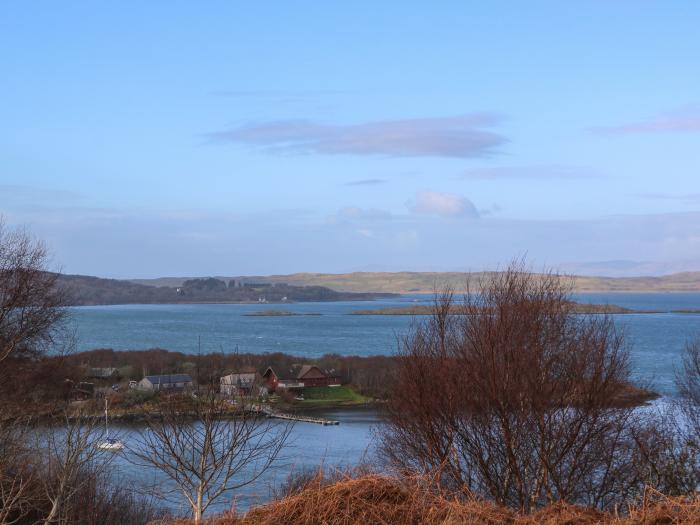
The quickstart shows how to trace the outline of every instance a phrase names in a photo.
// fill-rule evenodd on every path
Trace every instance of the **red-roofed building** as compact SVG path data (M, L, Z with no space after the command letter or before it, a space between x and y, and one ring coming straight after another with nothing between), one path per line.
M318 366L305 364L306 365L294 365L289 369L277 373L272 367L268 367L262 376L265 383L270 391L275 391L277 388L300 389L308 387L327 386L340 386L340 379L334 370L322 370Z

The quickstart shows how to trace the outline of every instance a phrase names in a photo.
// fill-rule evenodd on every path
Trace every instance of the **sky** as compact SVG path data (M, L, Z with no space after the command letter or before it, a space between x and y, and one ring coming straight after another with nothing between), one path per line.
M611 1L267 2L206 1L32 2L8 0L0 8L0 213L8 227L22 226L47 243L57 269L68 272L120 278L356 271L461 271L497 268L524 256L534 266L587 274L638 275L700 269L700 3L692 1Z

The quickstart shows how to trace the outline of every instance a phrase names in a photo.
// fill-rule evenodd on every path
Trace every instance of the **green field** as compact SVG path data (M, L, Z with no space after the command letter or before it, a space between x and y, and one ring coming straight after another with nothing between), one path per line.
M310 387L304 389L304 400L301 404L306 406L332 404L363 404L371 401L371 398L366 397L356 392L348 386L340 386L338 387Z

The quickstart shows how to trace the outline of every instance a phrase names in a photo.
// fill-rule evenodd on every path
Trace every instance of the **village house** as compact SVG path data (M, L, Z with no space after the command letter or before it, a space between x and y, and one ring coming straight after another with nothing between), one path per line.
M307 387L328 386L340 386L340 379L334 370L323 370L315 365L302 365L298 364L278 373L271 367L267 368L262 377L269 390L274 392L277 388L296 389L302 389Z
M193 383L191 376L188 374L167 374L163 375L153 375L145 376L138 384L138 389L148 391L182 391L191 387L192 387Z
M255 388L260 386L262 383L262 378L259 373L255 372L249 373L233 373L220 378L220 394L227 396L247 396L255 392Z

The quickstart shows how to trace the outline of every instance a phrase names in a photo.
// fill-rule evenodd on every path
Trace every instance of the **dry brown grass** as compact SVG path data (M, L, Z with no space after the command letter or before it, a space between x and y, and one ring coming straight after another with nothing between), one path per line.
M528 515L522 515L487 502L477 500L463 501L429 488L429 483L419 480L400 481L394 478L378 475L367 475L357 478L350 478L324 485L321 476L311 481L304 490L280 500L253 509L241 516L231 514L210 519L207 525L400 525L596 525L647 525L700 524L700 498L669 497L649 489L642 502L618 516L593 509L560 503L553 504ZM190 525L191 521L183 520L176 525Z

